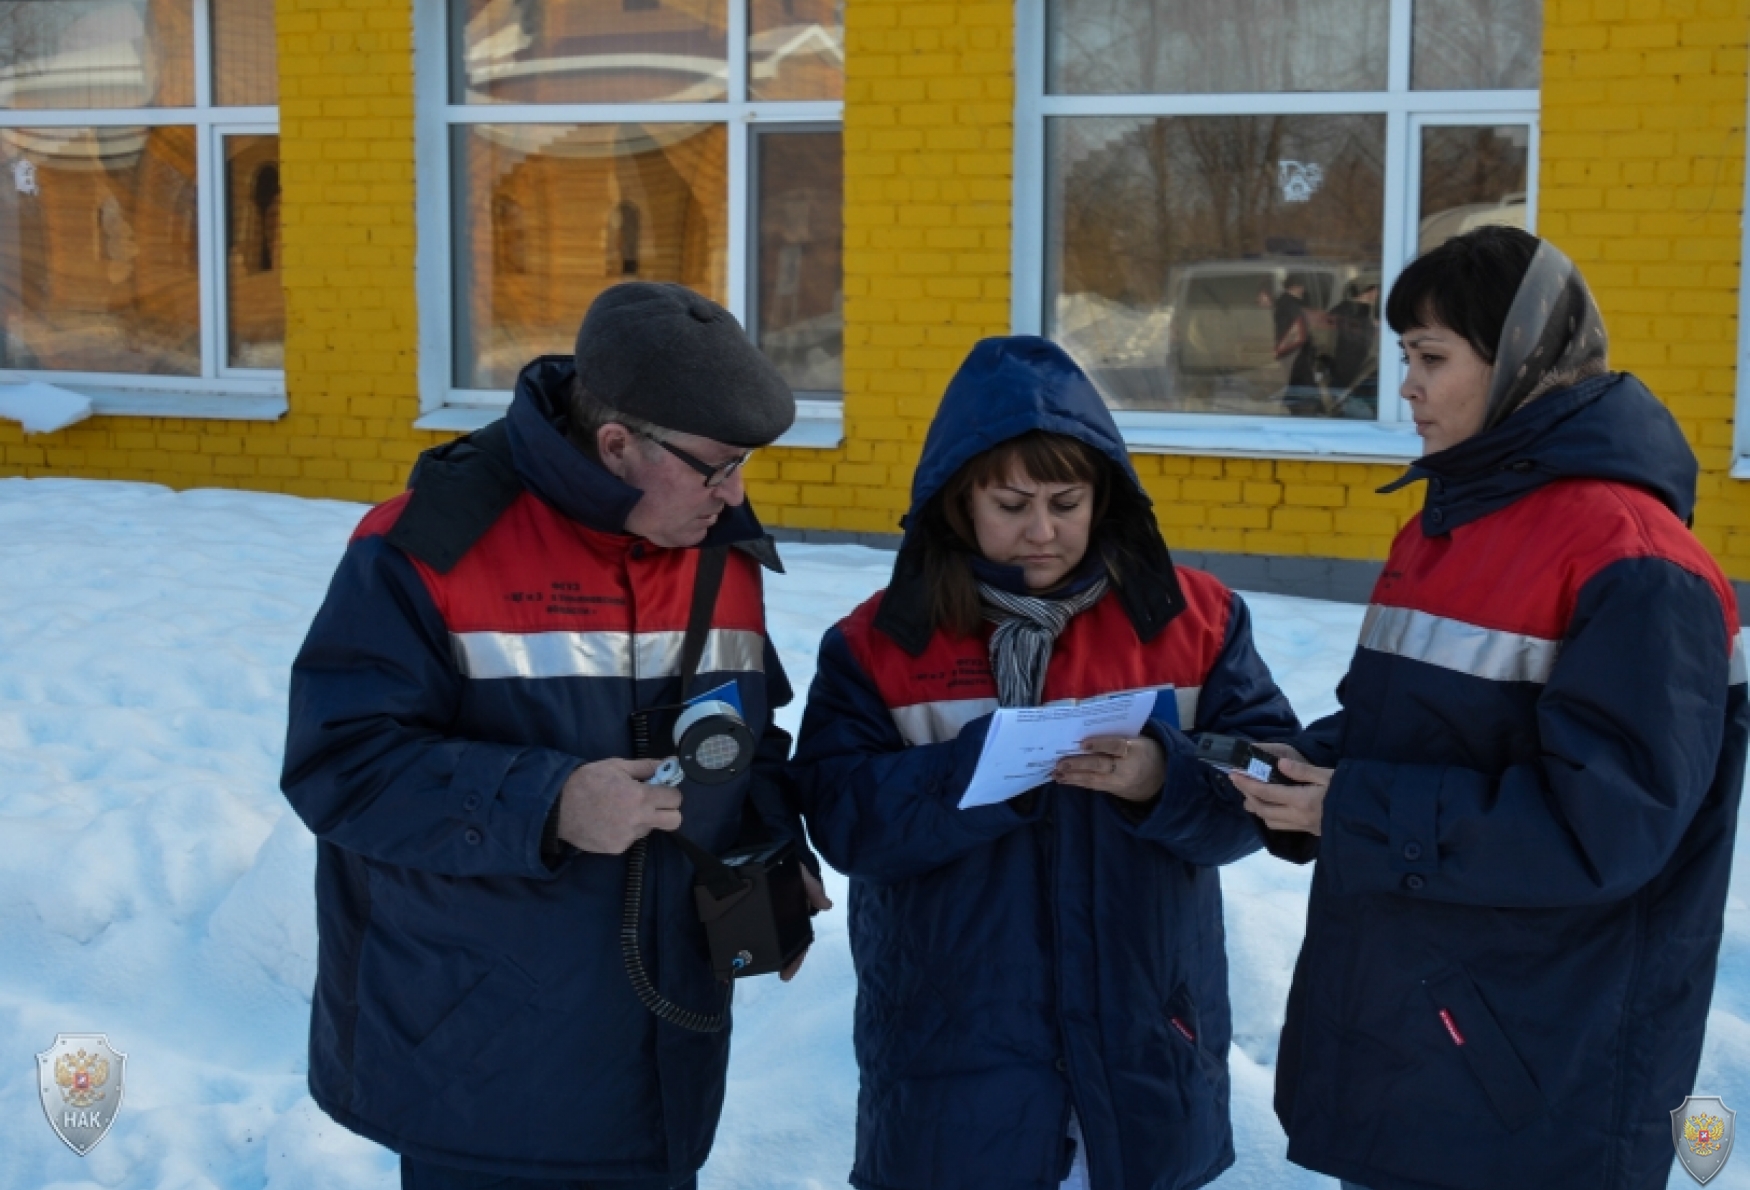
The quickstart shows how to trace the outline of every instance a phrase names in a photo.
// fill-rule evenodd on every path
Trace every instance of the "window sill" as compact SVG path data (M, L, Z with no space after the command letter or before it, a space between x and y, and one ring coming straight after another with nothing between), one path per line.
M798 399L797 418L790 430L770 445L777 447L809 449L834 449L843 442L842 403L836 400ZM424 414L414 422L414 429L441 432L464 433L479 429L504 415L505 409L499 405L454 405L441 406Z
M1412 429L1372 422L1150 413L1117 411L1114 416L1130 452L1141 454L1165 454L1400 465L1412 462L1422 455L1422 442Z
M1729 478L1737 480L1750 480L1750 456L1742 456L1734 458L1728 474Z
M161 382L150 387L130 387L113 385L87 375L72 376L43 372L0 372L0 386L40 384L90 402L89 416L107 416L268 422L283 419L289 408L282 380L233 382L186 381L191 387L178 387L175 381Z
M90 398L95 416L108 416L272 422L282 419L290 408L284 393L203 393L98 389L82 385L62 385Z

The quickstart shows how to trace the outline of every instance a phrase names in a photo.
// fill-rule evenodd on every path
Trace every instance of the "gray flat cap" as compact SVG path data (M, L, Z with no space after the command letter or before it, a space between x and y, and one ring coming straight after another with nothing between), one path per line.
M745 448L767 445L789 429L795 418L795 399L789 386L771 362L752 343L732 314L711 300L674 283L628 282L608 288L590 305L576 338L575 359L578 378L587 392L608 407L666 428Z

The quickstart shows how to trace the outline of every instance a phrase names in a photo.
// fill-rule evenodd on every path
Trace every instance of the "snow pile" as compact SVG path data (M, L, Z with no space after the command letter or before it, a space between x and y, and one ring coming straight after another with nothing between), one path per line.
M288 667L361 507L218 490L177 494L153 486L56 480L0 480L0 772L0 1190L98 1188L393 1190L395 1158L328 1121L307 1098L303 1075L309 993L314 971L313 841L277 792ZM740 985L729 1101L703 1190L781 1190L843 1186L851 1160L856 1078L849 1037L854 988L845 930L843 879L828 884L841 909L816 921L818 942L796 983L759 979ZM1335 1184L1286 1163L1270 1100L1276 1036L1304 915L1308 872L1256 855L1225 872L1236 1032L1232 1056L1238 1164L1218 1186L1326 1188ZM794 731L822 631L884 582L892 556L852 546L786 546L789 575L768 582L772 630L800 697L782 719ZM66 1032L102 1032L127 1058L125 1104L110 1135L82 1160L51 1133L37 1100L35 1054ZM1304 718L1328 712L1361 618L1357 607L1257 595L1251 598L1261 649ZM1733 895L1699 1089L1750 1106L1750 907ZM1739 1157L1711 1185L1750 1187L1750 1158Z
M0 418L19 422L27 434L49 433L65 428L90 416L93 408L89 397L40 381L30 381L19 384L0 384Z

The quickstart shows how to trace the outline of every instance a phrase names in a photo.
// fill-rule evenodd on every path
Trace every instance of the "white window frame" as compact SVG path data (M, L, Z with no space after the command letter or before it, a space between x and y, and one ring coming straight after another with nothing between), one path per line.
M192 6L193 104L186 107L154 107L30 110L0 109L0 127L193 127L196 145L198 268L201 368L198 376L166 376L129 373L0 368L0 383L43 382L88 397L95 413L122 416L208 418L231 420L277 420L287 412L284 369L241 369L227 365L228 317L224 205L225 193L223 138L235 135L279 135L279 113L276 105L218 106L213 95L214 66L210 0L186 0Z
M1736 362L1736 392L1733 440L1733 459L1729 474L1732 479L1750 479L1750 131L1746 131L1746 167L1740 218L1741 227L1740 280L1738 312L1738 346Z
M1047 0L1017 0L1015 144L1011 324L1015 333L1038 334L1043 331L1046 184L1045 129L1048 118L1071 116L1148 116L1382 114L1386 120L1381 274L1385 290L1415 252L1418 205L1419 128L1430 125L1530 124L1527 214L1529 229L1535 230L1540 90L1414 91L1410 88L1412 0L1389 0L1387 90L1378 92L1289 92L1242 94L1112 95L1051 95L1046 92ZM1421 446L1400 396L1401 366L1397 353L1381 342L1379 416L1375 422L1114 409L1114 417L1131 451L1146 453L1397 463L1419 458Z
M509 390L461 388L453 384L453 255L451 129L473 123L607 124L618 123L719 123L727 130L727 307L746 327L753 304L753 138L756 130L818 131L843 127L843 101L754 101L748 99L749 0L732 0L727 9L727 84L725 100L705 103L521 104L459 104L450 102L449 0L415 5L416 189L420 415L414 428L451 431L476 429L501 416L512 398ZM773 445L830 448L843 442L842 400L801 399L795 427Z

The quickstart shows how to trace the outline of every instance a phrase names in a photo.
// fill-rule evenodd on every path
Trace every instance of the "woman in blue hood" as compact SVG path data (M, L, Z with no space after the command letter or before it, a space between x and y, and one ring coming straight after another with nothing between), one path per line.
M1266 787L1235 777L1264 822L1316 845L1318 862L1278 1058L1276 1106L1295 1162L1373 1190L1534 1186L1547 1190L1637 1190L1666 1184L1673 1156L1671 1115L1693 1091L1719 946L1750 718L1733 588L1686 527L1695 501L1696 462L1673 418L1635 378L1607 371L1604 326L1578 271L1554 246L1512 228L1485 228L1450 241L1412 264L1395 283L1386 314L1407 355L1406 397L1429 451L1399 484L1428 481L1424 510L1395 540L1339 694L1343 710L1309 728L1281 768L1303 788Z
M850 876L850 932L859 985L854 1038L861 1079L853 1184L866 1190L1049 1190L1066 1182L1099 1190L1178 1190L1207 1183L1233 1162L1226 1060L1231 1032L1217 867L1257 849L1262 833L1227 780L1195 759L1189 730L1282 740L1299 726L1253 646L1245 604L1208 575L1174 567L1111 417L1087 377L1051 342L1019 336L980 342L949 387L924 445L891 584L826 634L794 764L809 830L824 857ZM1140 737L1090 739L1086 754L1061 761L1052 781L1000 805L958 809L995 709L1143 689L1157 690L1154 715Z

